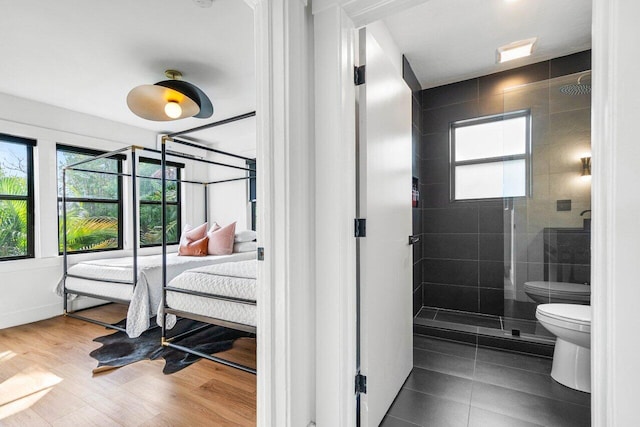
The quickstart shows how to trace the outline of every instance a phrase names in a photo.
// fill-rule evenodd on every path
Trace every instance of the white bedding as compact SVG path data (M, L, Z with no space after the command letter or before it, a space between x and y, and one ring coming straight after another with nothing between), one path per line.
M186 271L176 277L169 283L170 287L197 291L203 293L256 301L256 277L257 261L253 259L248 261L211 265ZM171 308L187 312L256 327L256 306L238 302L226 301L175 292L167 291L167 305ZM167 327L172 328L175 324L175 316L167 314ZM157 321L161 325L163 310L161 304L158 309Z
M149 327L149 320L152 310L160 304L162 293L162 256L158 255L138 256L138 282L135 289L130 285L68 277L65 282L68 293L75 291L90 293L96 295L130 301L127 317L127 334L131 337L137 337ZM79 263L69 268L68 273L103 280L132 281L133 257L128 257L93 260ZM199 257L178 256L177 253L167 254L167 280L169 281L186 270L207 265L237 262L256 258L255 252L247 252L228 255ZM57 294L63 296L63 285L61 280L56 289Z

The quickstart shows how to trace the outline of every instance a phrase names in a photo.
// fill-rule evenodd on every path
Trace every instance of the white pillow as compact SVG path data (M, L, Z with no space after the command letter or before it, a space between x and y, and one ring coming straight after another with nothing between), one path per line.
M240 231L235 233L235 242L239 243L242 242L250 242L256 240L256 232L252 230L243 230L245 231Z
M240 242L234 244L233 252L235 253L248 252L256 251L257 249L257 242Z

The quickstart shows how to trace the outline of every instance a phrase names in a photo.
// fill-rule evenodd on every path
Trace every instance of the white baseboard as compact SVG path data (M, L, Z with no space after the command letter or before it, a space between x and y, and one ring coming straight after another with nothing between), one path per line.
M109 301L92 298L83 296L80 296L75 299L69 302L68 308L69 312L74 311L81 310L96 306L102 305L109 302Z
M63 310L62 299L58 303L46 305L8 313L0 315L0 329L8 328L51 318L63 314ZM69 310L80 310L103 304L107 301L86 297L79 297L70 302Z
M2 329L25 324L51 318L63 314L63 309L61 301L55 303L31 308L23 310L0 314L0 329Z

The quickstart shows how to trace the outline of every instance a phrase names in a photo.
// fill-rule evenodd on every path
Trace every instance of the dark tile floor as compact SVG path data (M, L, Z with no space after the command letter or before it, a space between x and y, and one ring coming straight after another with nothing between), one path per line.
M590 395L567 388L557 383L550 377L551 359L503 351L450 341L414 335L414 368L383 421L380 427L447 427L509 427L532 426L585 427L590 426Z

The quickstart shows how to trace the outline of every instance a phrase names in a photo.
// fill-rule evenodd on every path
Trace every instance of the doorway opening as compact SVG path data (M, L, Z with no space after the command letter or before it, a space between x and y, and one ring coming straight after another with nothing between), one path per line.
M463 425L485 422L590 424L590 396L582 386L567 383L557 372L552 358L559 338L547 321L544 309L566 305L590 313L591 253L590 211L591 207L590 157L591 143L591 10L588 6L575 17L576 26L568 38L556 30L563 27L554 8L536 11L534 20L526 2L496 2L458 7L473 8L474 21L461 21L452 2L430 1L381 20L405 61L403 76L412 93L412 234L421 242L413 247L413 368L382 423L407 422L422 426L433 422L445 413ZM531 55L508 62L499 62L497 53L503 45L537 36ZM515 394L525 402L539 402L543 410L534 413L512 399ZM508 411L483 398L489 395L503 396L494 400L510 402ZM460 385L460 393L450 393L452 384ZM449 409L436 412L435 406ZM513 27L507 23L523 22Z

